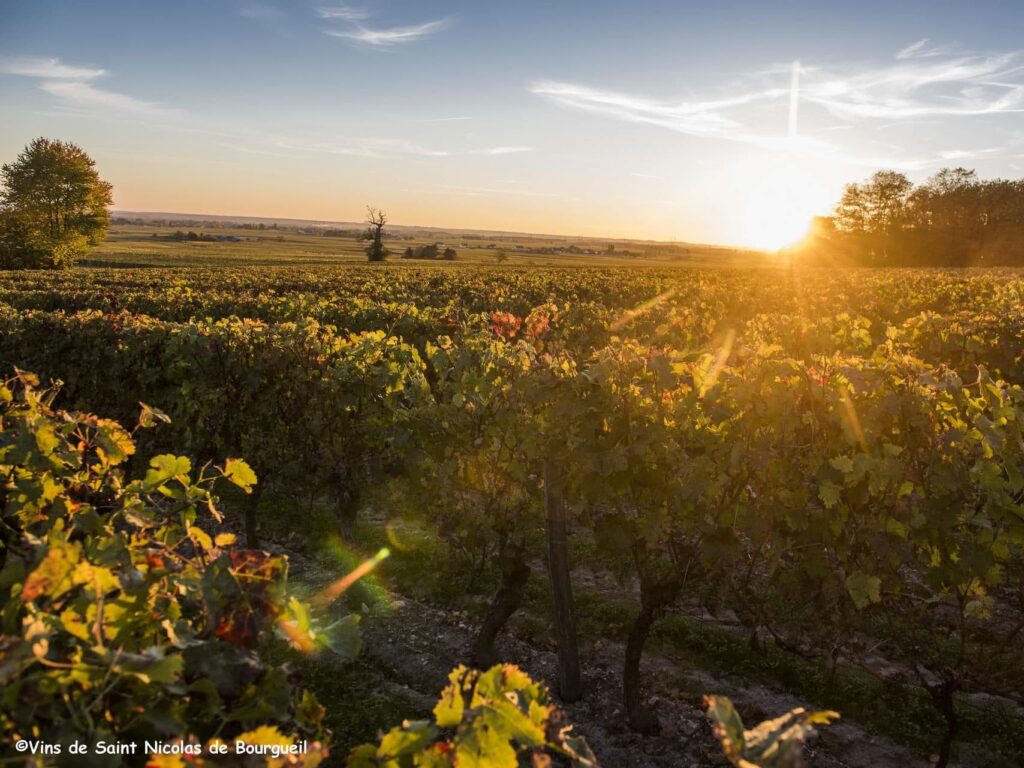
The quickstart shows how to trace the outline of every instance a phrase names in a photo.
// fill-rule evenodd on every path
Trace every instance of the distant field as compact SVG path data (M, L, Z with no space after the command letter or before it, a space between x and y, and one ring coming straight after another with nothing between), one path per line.
M83 266L235 266L255 264L268 266L365 262L364 243L351 236L327 236L284 230L219 227L208 228L126 224L119 224L112 227L104 243L92 252ZM440 242L456 250L459 262L474 264L497 264L497 253L505 253L509 265L559 265L614 266L655 264L661 266L669 264L698 265L764 263L769 257L757 252L708 246L641 242L631 243L613 242L616 252L629 251L628 257L605 253L608 243L599 240L502 236L488 238L455 233L454 239L429 230L385 238L393 262L404 262L400 257L405 248ZM171 239L175 231L189 231L221 238L239 238L235 241L208 242ZM590 253L538 253L540 249L566 250L571 246ZM409 260L416 264L430 263L422 260Z

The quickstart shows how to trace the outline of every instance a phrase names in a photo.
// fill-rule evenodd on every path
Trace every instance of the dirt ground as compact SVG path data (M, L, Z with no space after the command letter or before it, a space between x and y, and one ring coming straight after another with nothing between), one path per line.
M662 727L659 736L640 736L625 725L622 713L620 672L624 650L622 643L603 640L581 646L581 660L584 671L585 696L582 701L562 704L577 733L585 737L605 768L675 768L728 765L713 737L701 703L706 691L730 696L749 725L761 719L807 703L761 686L739 688L698 670L686 669L654 653L645 653L643 669L649 706L657 711ZM475 628L464 614L399 597L389 613L370 617L365 623L366 651L391 685L407 687L410 703L431 703L445 683L449 669L464 660ZM825 730L807 748L808 764L817 768L911 768L928 765L905 748L841 720ZM557 655L545 642L506 634L498 644L499 656L518 665L554 689L557 679Z
M776 716L794 707L810 705L790 694L761 685L741 686L662 655L650 648L644 653L643 672L647 706L657 713L662 731L656 736L637 734L625 724L621 702L621 672L625 644L612 640L581 641L580 649L585 691L582 701L568 703L559 701L576 733L585 737L604 768L681 768L728 765L713 735L702 705L704 694L724 694L733 700L748 727L765 718ZM373 694L408 701L408 717L428 716L453 666L468 662L468 651L478 626L471 612L417 600L393 592L388 605L370 609L363 618L363 657L371 662ZM815 768L927 768L928 763L903 746L848 721L840 720L813 737L806 749L807 764ZM553 691L557 689L557 654L547 631L533 632L517 629L532 622L512 622L501 634L496 648L501 659L520 666L536 679L544 681ZM286 542L268 544L268 548L290 555L292 577L309 584L326 583L330 576L295 546L293 537Z

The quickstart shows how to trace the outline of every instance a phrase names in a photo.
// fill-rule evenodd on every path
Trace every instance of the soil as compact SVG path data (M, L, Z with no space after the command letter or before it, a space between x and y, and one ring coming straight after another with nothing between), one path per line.
M661 727L659 735L639 735L626 725L621 703L624 642L602 639L580 644L585 693L581 702L560 702L577 734L584 736L604 768L676 768L728 766L713 735L702 704L706 692L731 697L748 726L800 706L811 707L790 694L761 685L743 686L674 660L648 648L643 657L645 704L656 713ZM393 594L389 605L370 609L363 618L364 658L370 662L373 693L407 701L409 717L428 717L452 667L468 662L469 650L479 626L474 613ZM805 751L808 765L817 768L926 768L929 764L907 748L849 721L840 720L812 737ZM520 667L555 691L557 686L557 654L547 628L534 633L514 628L526 625L546 626L539 616L535 622L514 621L501 634L496 647L501 658ZM267 542L266 549L290 555L292 577L311 585L327 583L329 576L291 538L282 545ZM335 745L340 751L351 745Z

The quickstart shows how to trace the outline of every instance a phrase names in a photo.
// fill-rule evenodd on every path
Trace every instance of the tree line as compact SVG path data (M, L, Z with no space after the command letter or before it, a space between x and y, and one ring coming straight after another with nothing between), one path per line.
M977 266L1024 265L1024 179L979 179L975 171L962 168L944 168L917 186L902 173L889 170L878 171L866 181L847 185L831 217L824 217L816 221L809 238L796 249L806 259L872 266Z

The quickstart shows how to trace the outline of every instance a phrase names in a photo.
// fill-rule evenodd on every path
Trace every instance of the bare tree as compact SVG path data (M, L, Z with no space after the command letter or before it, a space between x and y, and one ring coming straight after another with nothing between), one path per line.
M367 221L368 227L364 237L369 243L366 249L368 260L372 262L383 262L388 254L388 250L384 247L382 242L383 230L387 222L387 214L382 210L367 205Z

